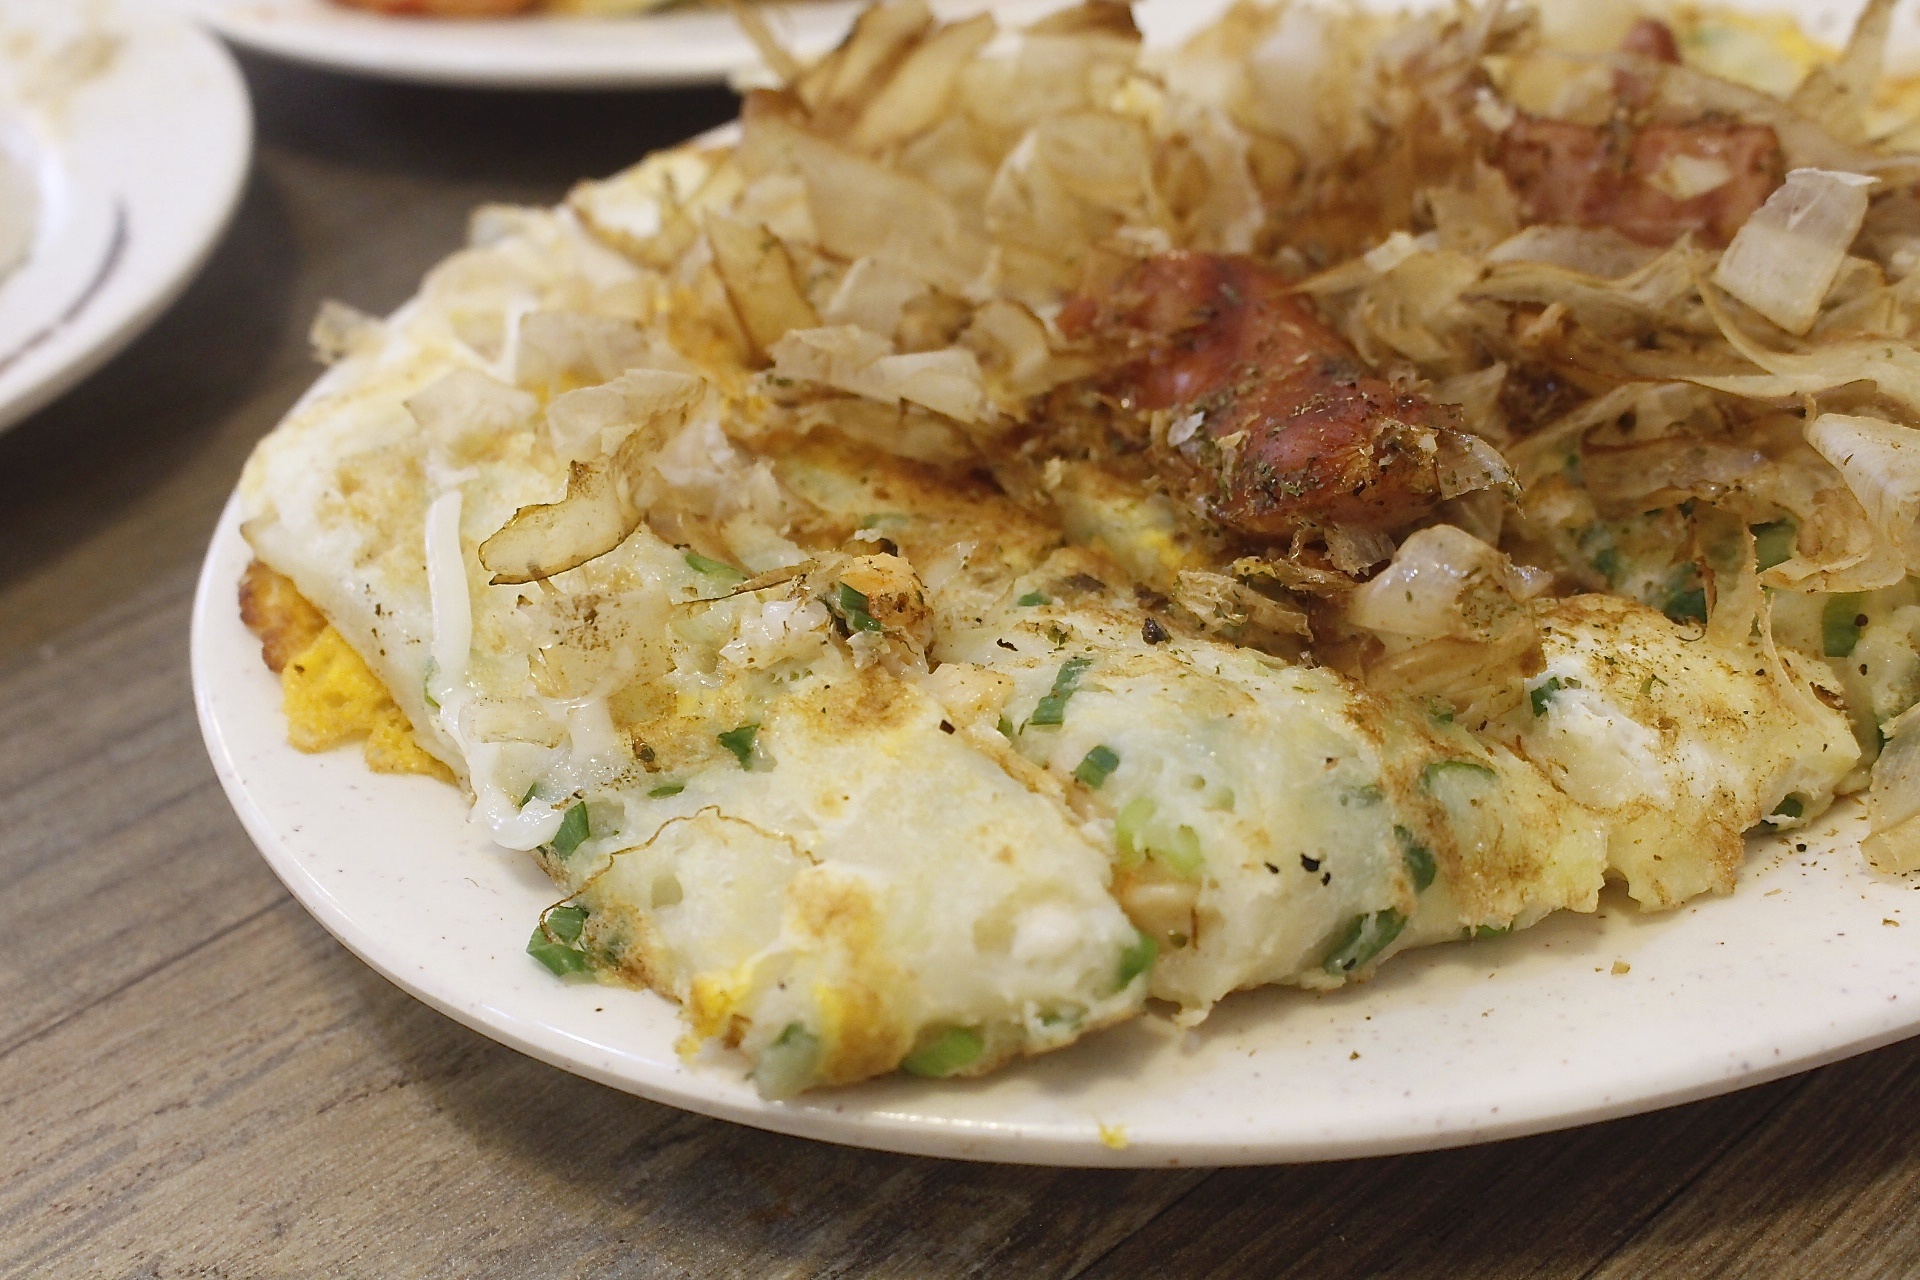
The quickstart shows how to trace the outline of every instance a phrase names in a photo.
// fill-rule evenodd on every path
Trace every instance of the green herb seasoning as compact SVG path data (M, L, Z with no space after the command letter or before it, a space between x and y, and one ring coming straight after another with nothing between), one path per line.
M571 857L581 844L591 836L590 816L585 802L576 804L567 811L549 846L557 856L564 860Z
M1018 598L1017 604L1022 607L1034 607L1047 605L1051 603L1050 598L1038 590L1028 592Z
M1475 939L1488 939L1506 936L1512 933L1515 928L1512 924L1501 926L1490 926L1486 925L1476 926L1467 931L1469 936Z
M1864 597L1860 592L1833 595L1825 605L1822 616L1823 653L1828 657L1851 657L1867 618L1860 610Z
M1055 726L1063 724L1067 702L1077 690L1082 677L1092 664L1092 658L1079 656L1068 659L1060 668L1050 692L1040 699L1028 721L1029 725Z
M1790 794L1779 803L1770 815L1792 819L1800 818L1805 812L1804 798L1796 794Z
M985 1048L984 1038L978 1030L965 1027L953 1027L929 1037L923 1035L921 1043L901 1061L900 1068L910 1074L927 1077L945 1077L963 1070L978 1060Z
M718 734L717 739L720 744L734 754L742 769L751 769L759 725L758 723L744 725Z
M668 798L681 794L685 789L685 784L681 782L669 782L656 786L647 793L649 798Z
M432 687L439 675L439 666L436 659L430 656L425 665L422 680L422 696L427 705L434 710L439 710L441 705L432 692Z
M1098 745L1088 751L1074 771L1074 777L1091 788L1099 789L1119 765L1119 755L1106 745Z

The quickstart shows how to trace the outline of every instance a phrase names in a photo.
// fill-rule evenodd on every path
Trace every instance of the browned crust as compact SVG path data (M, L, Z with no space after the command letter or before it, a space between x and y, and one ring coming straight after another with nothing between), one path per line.
M294 657L310 646L327 626L326 618L300 594L291 580L257 560L250 562L242 576L238 591L241 620L261 642L263 661L272 672L279 675Z

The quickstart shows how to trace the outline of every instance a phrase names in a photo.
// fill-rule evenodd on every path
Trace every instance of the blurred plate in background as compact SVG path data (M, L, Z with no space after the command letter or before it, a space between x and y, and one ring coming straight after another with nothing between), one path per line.
M70 0L9 0L0 16L0 429L11 425L51 400L112 356L164 309L197 272L227 222L242 187L251 152L252 122L246 91L229 54L205 34L144 4L77 5Z
M489 21L395 18L350 8L330 0L174 0L236 44L255 51L344 72L408 81L506 88L635 88L722 82L759 65L757 52L724 9L696 4L629 18L530 17ZM762 5L775 32L801 56L825 52L843 35L862 5L838 0L803 0L799 3ZM945 18L992 8L1009 22L1025 22L1064 6L1068 0L933 0L933 8ZM1144 24L1193 25L1222 6L1221 0L1147 0L1137 6Z

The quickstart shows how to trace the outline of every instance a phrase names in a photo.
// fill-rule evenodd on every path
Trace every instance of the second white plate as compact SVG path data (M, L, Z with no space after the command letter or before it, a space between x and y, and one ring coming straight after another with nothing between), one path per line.
M755 49L724 10L692 6L628 18L602 20L534 17L489 22L390 18L323 0L174 0L232 41L253 50L338 71L408 81L499 88L637 88L720 82L759 65ZM846 0L804 0L800 3L762 5L770 24L792 50L804 57L828 50L843 36L862 5ZM1186 29L1223 5L1225 0L1143 0L1137 7L1151 38ZM945 18L993 9L1009 23L1028 22L1070 0L933 0L933 8Z
M199 269L227 222L245 180L252 144L252 115L244 86L230 56L217 42L187 24L132 0L84 6L69 0L9 0L0 10L0 144L20 182L8 184L6 198L31 197L34 232L23 263L0 282L0 429L36 410L105 361L163 310Z

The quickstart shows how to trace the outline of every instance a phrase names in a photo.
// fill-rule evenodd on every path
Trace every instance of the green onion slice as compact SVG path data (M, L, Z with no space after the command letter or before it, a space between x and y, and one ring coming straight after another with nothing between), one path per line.
M1125 989L1138 977L1150 971L1158 955L1158 944L1152 937L1142 932L1137 934L1135 940L1121 952L1117 973L1117 989Z
M1791 520L1782 520L1750 527L1755 541L1757 570L1763 571L1791 559L1795 553L1797 533L1796 525Z
M776 1099L797 1095L811 1083L818 1063L820 1047L819 1039L798 1021L787 1024L776 1039L762 1051L752 1073L754 1084L763 1097Z
M582 934L588 913L580 907L562 906L547 911L529 939L526 952L558 977L588 972L590 967L585 952L577 945Z
M1077 690L1084 674L1092 665L1092 658L1077 655L1061 665L1050 692L1039 700L1028 722L1032 725L1056 726L1064 723L1064 712L1068 701Z
M1822 621L1823 652L1826 657L1850 657L1858 642L1862 627L1860 623L1863 595L1859 593L1846 593L1830 597L1823 610Z
M1406 917L1396 910L1388 909L1355 917L1337 937L1323 963L1325 971L1338 975L1348 974L1376 957L1394 941L1406 924Z
M572 856L582 842L591 837L590 817L585 802L576 804L566 812L559 828L550 843L550 847L557 856L564 860Z
M725 581L730 584L747 580L748 575L731 565L701 555L691 550L684 553L685 563L692 569L701 574Z
M1552 676L1531 691L1529 696L1532 713L1535 718L1544 716L1552 702L1554 695L1565 687L1560 677Z
M900 1068L910 1074L928 1077L941 1077L951 1075L966 1068L978 1060L984 1050L984 1038L978 1030L965 1027L952 1027L930 1038L923 1035L921 1043L901 1061Z
M649 798L667 798L678 795L685 790L685 784L681 782L668 782L655 787L647 793Z
M869 597L842 582L839 586L831 602L851 631L879 632L883 630L882 625L871 616Z
M1097 745L1088 751L1074 771L1074 777L1091 788L1099 789L1119 765L1120 759L1117 753L1105 745Z
M717 739L720 744L735 755L742 769L751 769L759 723L745 725L718 734Z
M1403 826L1395 825L1394 833L1400 845L1405 866L1412 884L1416 892L1424 891L1433 883L1437 873L1435 858L1431 850L1419 842L1410 830Z
M1017 600L1017 605L1024 607L1033 607L1051 604L1050 598L1036 589L1021 596Z
M1430 763L1423 769L1421 781L1422 787L1432 793L1436 784L1451 779L1475 778L1491 782L1497 779L1496 771L1485 765L1474 761L1451 759Z

